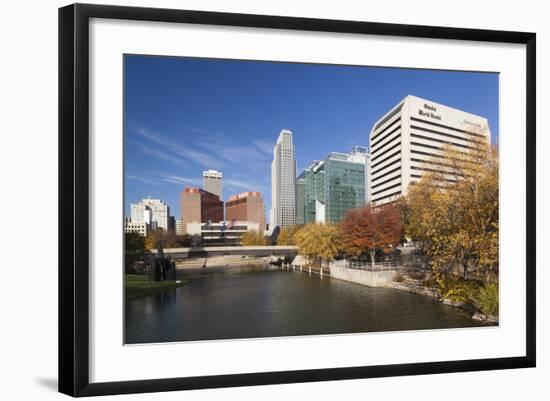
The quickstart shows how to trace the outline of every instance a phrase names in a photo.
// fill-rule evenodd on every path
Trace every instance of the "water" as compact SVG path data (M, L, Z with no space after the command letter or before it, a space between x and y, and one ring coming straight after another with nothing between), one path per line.
M128 301L125 308L125 328L126 344L142 343L306 335L422 329L451 328L479 326L483 324L473 320L460 309L440 304L427 297L389 288L373 288L301 272L276 271L253 273L217 275L194 279L191 283L179 288L151 296Z

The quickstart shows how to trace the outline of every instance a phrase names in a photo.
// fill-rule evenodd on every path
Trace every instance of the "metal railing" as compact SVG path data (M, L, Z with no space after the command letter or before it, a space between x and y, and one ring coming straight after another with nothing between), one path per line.
M331 266L338 267L360 270L373 271L388 271L399 270L403 268L398 262L394 261L377 262L373 265L369 262L363 262L351 261L339 260L331 262Z

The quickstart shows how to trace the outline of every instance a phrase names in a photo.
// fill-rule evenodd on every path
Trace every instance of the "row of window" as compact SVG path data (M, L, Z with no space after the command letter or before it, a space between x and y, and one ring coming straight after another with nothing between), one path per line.
M418 174L411 174L411 178L421 179L422 177L422 175ZM442 180L453 183L457 181L458 180L446 178L442 178Z
M394 145L387 148L383 151L381 153L377 153L375 157L372 158L371 162L375 162L375 161L380 159L383 156L397 148L401 146L401 141L396 142ZM398 138L400 137L395 137Z
M401 168L400 164L399 166L384 173L377 177L371 179L373 180L370 180L374 183L376 181L377 181L382 178L386 177L394 172L399 171ZM374 173L373 174L374 176Z
M394 192L390 194L383 196L380 197L375 199L373 197L372 201L374 202L376 202L392 197L397 196L401 194L401 190Z
M412 171L413 170L426 171L430 172L447 174L451 175L454 173L430 168L426 167L423 167L411 166Z
M447 141L440 139L431 137L427 137L419 134L411 133L411 137L425 140L433 142L436 142L444 144L448 144L450 145L468 149L474 150L478 149L477 148L453 142ZM432 147L435 149L442 149L439 147Z
M477 144L484 144L481 141L467 138L461 136L445 133L438 131L418 126L414 125L411 125L411 128L417 130L425 132L439 135L444 136L451 138L460 140Z
M395 156L400 154L401 153L401 149L399 148L398 150L387 156L383 159L372 165L373 173L374 175L376 167L380 166L381 165L388 160Z
M400 123L392 129L391 129L395 123L400 122L400 120L397 120L389 126L384 130L374 135L371 139L371 150L372 150L382 143L385 139L389 137L396 132L401 129L401 125Z
M451 164L433 161L420 159L415 158L411 158L411 161L414 162L423 163L428 164L454 168L455 166Z
M374 196L378 194L382 193L386 191L394 188L399 187L401 186L401 182L397 182L399 183L393 185L379 190L375 192L372 192L372 196Z
M388 121L398 113L400 112L403 106L403 103L397 107L384 118L379 122L375 125L374 129L375 131L386 122Z
M401 174L400 173L396 175L378 183L374 185L372 185L371 189L373 189L377 188L381 186L398 178L400 178Z

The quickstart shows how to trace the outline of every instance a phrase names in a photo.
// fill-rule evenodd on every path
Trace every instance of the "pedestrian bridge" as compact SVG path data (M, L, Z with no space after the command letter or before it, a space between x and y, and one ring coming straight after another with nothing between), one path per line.
M267 257L272 256L294 258L298 253L298 247L294 246L216 246L212 247L202 247L180 248L164 248L163 251L166 257L170 256L174 259L195 258L201 258L213 256L220 256L237 255L259 257ZM158 253L156 249L150 251L154 254Z

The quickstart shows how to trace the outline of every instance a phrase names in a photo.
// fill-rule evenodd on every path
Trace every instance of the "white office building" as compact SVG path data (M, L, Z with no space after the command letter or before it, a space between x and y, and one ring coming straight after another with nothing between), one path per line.
M170 213L169 206L165 203L158 199L145 198L141 201L131 205L131 223L144 223L149 224L152 230L159 228L166 230L170 230Z
M144 222L139 223L135 223L130 221L125 221L125 224L124 229L125 233L137 233L145 237L149 233L150 229L150 225Z
M222 172L214 170L203 171L203 186L204 190L216 195L223 201L223 185L222 187L223 176Z
M182 220L181 218L177 218L176 220L175 218L175 231L176 235L184 235L183 225Z
M392 202L405 195L409 185L419 180L425 172L445 172L445 164L442 151L445 146L449 145L465 152L476 149L479 143L490 143L490 131L487 119L482 117L410 95L399 103L374 124L370 134L370 167L369 199L374 206Z
M282 227L294 226L296 219L295 213L296 211L296 166L295 151L291 131L284 129L280 133L273 150L273 160L271 168L272 182L272 208L270 212L270 224L271 230L277 226Z

